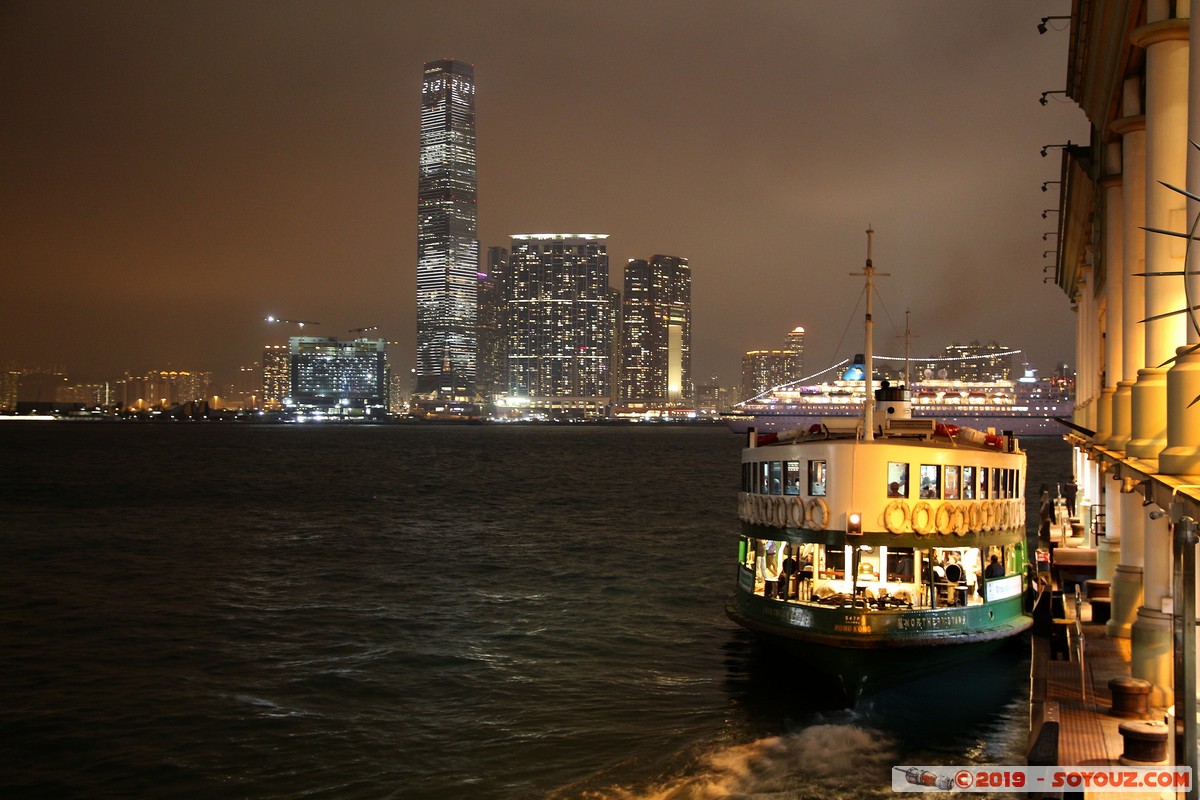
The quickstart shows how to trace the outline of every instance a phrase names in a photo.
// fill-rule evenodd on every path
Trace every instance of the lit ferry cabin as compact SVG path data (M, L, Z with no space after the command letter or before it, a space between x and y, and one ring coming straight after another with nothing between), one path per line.
M837 677L851 701L870 690L977 657L1031 626L1025 609L1026 565L1024 486L1026 459L1015 438L940 425L931 419L894 418L884 421L876 437L862 437L862 419L832 418L801 432L751 438L743 452L737 587L727 609L734 620L768 640L802 648L810 665Z

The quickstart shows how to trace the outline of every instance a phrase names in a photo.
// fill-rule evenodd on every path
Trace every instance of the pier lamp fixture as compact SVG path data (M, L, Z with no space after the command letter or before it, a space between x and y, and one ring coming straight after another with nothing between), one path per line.
M1046 192L1049 185L1060 185L1062 181L1047 181L1042 183L1041 188L1042 192Z
M1046 209L1042 211L1041 216L1045 220L1047 217L1048 213L1059 213L1059 209Z
M1053 253L1057 253L1057 251L1055 250L1045 250L1047 251L1043 251L1043 258L1047 257L1051 254Z
M1074 144L1069 140L1064 144L1052 144L1044 145L1039 152L1042 157L1046 157L1048 154L1048 149L1053 148L1067 148L1072 146ZM1046 93L1043 93L1043 99L1044 97Z
M1049 283L1053 280L1053 276L1047 276L1043 278L1043 283Z
M1056 269L1056 265L1052 264L1048 264L1050 265L1043 265L1042 269L1044 273L1048 271L1049 270Z
M1046 241L1048 236L1053 235L1058 235L1058 231L1051 231L1043 233L1042 237L1043 241Z
M1041 18L1041 19L1037 27L1039 34L1044 34L1047 32L1048 28L1046 23L1052 20L1069 20L1072 18L1069 16L1049 16ZM1056 31L1062 29L1055 28Z
M1057 94L1066 94L1066 90L1050 90L1042 92L1039 99L1039 103L1044 106L1047 105L1048 101L1047 99L1048 95Z

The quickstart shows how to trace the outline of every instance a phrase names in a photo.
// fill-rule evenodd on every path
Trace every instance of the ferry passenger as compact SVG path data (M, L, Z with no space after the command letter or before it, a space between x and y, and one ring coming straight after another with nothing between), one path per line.
M1039 517L1039 529L1038 534L1039 538L1047 542L1050 540L1051 523L1053 518L1053 504L1047 486L1042 484L1040 496Z
M1075 517L1075 508L1078 489L1074 476L1063 487L1062 494L1066 502L1069 517Z
M989 579L994 578L1003 577L1004 573L1004 568L999 562L998 555L992 554L990 560L985 570L985 578Z
M901 491L899 482L893 481L888 485L888 497L895 498L904 497Z

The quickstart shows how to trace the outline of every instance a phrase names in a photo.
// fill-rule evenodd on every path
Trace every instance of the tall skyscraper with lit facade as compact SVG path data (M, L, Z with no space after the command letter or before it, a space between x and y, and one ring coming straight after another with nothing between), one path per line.
M507 354L507 387L510 395L534 398L575 398L592 409L608 404L611 386L610 365L612 342L613 305L608 284L607 234L539 234L512 236L506 292L508 321Z
M442 381L441 374L447 370L468 383L475 382L477 363L477 276L479 265L479 248L477 236L477 195L474 69L471 65L448 59L425 63L422 97L418 199L417 314L417 346L416 375L418 392L434 391Z
M291 382L290 349L288 345L267 345L264 349L262 361L262 407L271 410L279 410L290 393Z
M630 260L625 269L622 307L621 386L620 399L625 402L678 403L692 400L690 345L691 335L691 271L687 258L655 254L649 261L638 259Z
M785 349L794 353L794 372L793 380L799 380L803 378L804 360L804 345L806 332L803 327L797 326L787 334L785 341Z
M506 316L505 291L509 259L508 249L495 246L487 248L486 273L481 272L479 276L478 302L477 371L476 388L485 399L505 392Z

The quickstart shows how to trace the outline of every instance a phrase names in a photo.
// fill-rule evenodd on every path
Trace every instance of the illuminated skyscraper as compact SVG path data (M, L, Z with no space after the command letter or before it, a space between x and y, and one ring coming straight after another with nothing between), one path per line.
M262 407L271 410L282 409L285 398L290 394L291 381L290 352L288 345L267 345L264 349L262 363Z
M489 247L487 251L487 274L480 273L478 293L478 344L476 388L483 397L488 398L505 392L505 318L505 289L509 258L507 249L502 247Z
M656 254L649 262L639 259L629 260L624 277L622 335L622 383L620 398L624 402L679 403L692 399L690 351L691 325L691 273L688 259Z
M795 361L793 380L798 380L804 377L803 373L805 330L802 326L797 326L786 336L785 349L793 352Z
M607 235L538 234L513 236L506 290L508 320L507 379L509 395L533 398L575 398L592 413L609 402L613 310L608 283Z
M477 275L478 271L476 146L473 66L452 59L425 63L422 99L418 201L417 315L417 392L436 390L444 371L455 372L460 380L475 382L477 349Z

